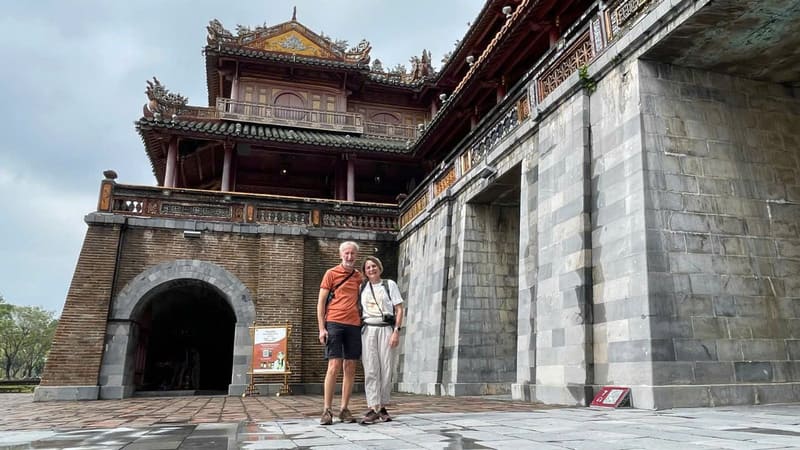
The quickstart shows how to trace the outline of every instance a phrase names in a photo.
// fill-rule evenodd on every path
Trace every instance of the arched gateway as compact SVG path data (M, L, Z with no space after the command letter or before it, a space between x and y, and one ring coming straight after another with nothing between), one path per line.
M104 351L100 374L100 399L116 399L131 396L135 390L225 390L231 395L241 395L247 384L248 362L251 342L249 328L254 322L255 312L250 291L236 276L218 265L198 260L176 260L154 266L142 272L121 290L111 308L106 334L107 345Z

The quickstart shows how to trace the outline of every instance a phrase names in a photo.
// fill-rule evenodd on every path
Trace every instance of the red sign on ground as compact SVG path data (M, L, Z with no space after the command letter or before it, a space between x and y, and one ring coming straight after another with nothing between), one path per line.
M630 388L614 386L604 386L593 399L591 406L616 408L620 406L629 406L630 402L629 398L630 394Z

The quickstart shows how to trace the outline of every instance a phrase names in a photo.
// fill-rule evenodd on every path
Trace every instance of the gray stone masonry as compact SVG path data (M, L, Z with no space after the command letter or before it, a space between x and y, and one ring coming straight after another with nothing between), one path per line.
M458 314L460 324L457 351L453 356L457 368L456 383L510 383L516 379L516 352L518 273L517 268L519 240L519 209L515 207L503 207L484 204L467 204L465 210L465 228L463 234L461 287Z
M537 265L538 249L537 245L538 229L537 198L538 186L538 153L532 150L526 152L521 167L522 176L520 187L520 211L518 287L516 367L516 382L511 386L513 399L531 400L530 384L535 381L536 334L535 328L537 281ZM536 142L532 138L529 143Z
M583 405L591 397L592 369L591 325L592 321L591 278L591 257L589 193L589 97L579 92L570 98L540 123L538 134L539 146L537 219L538 223L538 287L536 295L535 327L536 337L536 378L532 393L533 400L549 403Z
M797 224L800 220L800 101L791 92L780 86L653 62L641 62L641 84L646 150L647 251L654 341L662 342L665 361L671 361L665 375L654 380L654 384L691 384L699 387L685 388L681 400L697 396L694 402L700 405L737 403L747 399L764 400L781 396L782 401L800 401L800 363L791 351L800 336L800 231ZM669 403L679 393L665 393L667 398L658 403Z
M447 278L450 274L448 252L451 218L449 202L444 202L420 228L400 242L399 251L399 286L404 298L406 316L398 368L398 387L399 391L437 395L441 394L441 363L443 344L443 325L447 320L444 303L446 294Z

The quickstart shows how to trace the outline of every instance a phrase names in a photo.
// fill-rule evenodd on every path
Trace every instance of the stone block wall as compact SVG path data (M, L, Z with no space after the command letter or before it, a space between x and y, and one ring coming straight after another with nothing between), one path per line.
M524 158L521 163L519 231L518 286L516 365L516 380L512 387L512 398L531 400L530 383L535 382L536 334L535 329L536 305L538 282L538 168L538 153L533 148L524 153ZM531 139L531 143L536 141Z
M590 217L589 102L587 96L579 92L566 100L540 122L537 135L539 150L537 211L538 233L538 262L535 318L536 348L536 382L532 398L545 403L570 404L584 404L591 394L592 370L591 324L592 320Z
M641 90L645 131L648 258L651 307L659 309L659 315L650 317L654 336L663 340L661 368L654 372L654 385L686 385L680 389L663 389L657 393L659 406L800 401L800 194L800 104L797 93L780 86L653 62L642 62Z
M456 365L453 382L458 384L491 383L509 383L516 380L517 296L518 290L519 208L514 206L502 206L469 203L465 205L464 212L465 217L461 253L461 286L457 314L459 326L457 350L453 360Z
M401 237L399 249L399 287L404 296L406 305L406 316L398 366L398 390L435 395L441 394L444 327L448 320L445 307L448 283L453 274L449 249L452 224L452 213L450 201L438 203L436 209L432 210L429 219L413 232Z
M591 96L591 197L592 225L591 229L593 324L592 331L595 386L620 385L632 387L635 407L653 407L651 387L653 366L662 356L661 345L651 334L651 316L657 312L651 310L648 288L645 228L644 177L639 87L639 70L636 59L624 61L604 76Z

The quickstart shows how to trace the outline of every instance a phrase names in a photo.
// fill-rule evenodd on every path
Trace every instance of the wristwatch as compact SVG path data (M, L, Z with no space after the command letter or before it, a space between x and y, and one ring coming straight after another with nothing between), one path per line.
M402 327L397 326L399 327L395 327L394 330L396 332L400 332L401 328Z

